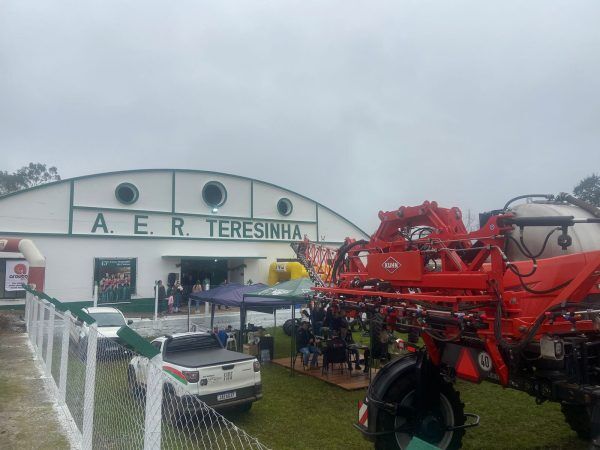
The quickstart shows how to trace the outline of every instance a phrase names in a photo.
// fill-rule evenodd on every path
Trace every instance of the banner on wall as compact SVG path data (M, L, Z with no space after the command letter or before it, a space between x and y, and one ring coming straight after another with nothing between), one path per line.
M98 286L98 305L103 304L112 303L129 302L136 289L136 282L137 262L137 258L95 258L94 263L94 284Z
M5 287L5 291L22 291L23 289L22 284L28 284L29 263L25 260L6 260Z

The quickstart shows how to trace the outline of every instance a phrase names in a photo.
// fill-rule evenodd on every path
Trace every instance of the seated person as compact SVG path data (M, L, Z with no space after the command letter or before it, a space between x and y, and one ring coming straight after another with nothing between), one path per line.
M226 347L227 343L228 336L227 332L223 329L219 330L218 327L214 327L214 332L224 348Z
M352 366L351 357L353 356L354 361L356 370L361 370L359 362L359 353L357 348L350 348L348 347L355 343L353 339L352 334L350 329L346 327L340 329L340 336L342 340L344 340L348 354L348 360L347 358L348 366L349 370L352 370Z
M315 345L315 338L309 329L309 322L302 322L301 326L296 335L296 348L298 352L302 353L303 357L303 365L305 369L308 367L309 359L309 355L312 354L311 367L313 368L317 366L317 361L320 350Z
M338 310L336 310L333 314L333 318L332 318L330 327L335 334L339 335L341 329L345 326L347 327L348 323L344 316L342 312Z

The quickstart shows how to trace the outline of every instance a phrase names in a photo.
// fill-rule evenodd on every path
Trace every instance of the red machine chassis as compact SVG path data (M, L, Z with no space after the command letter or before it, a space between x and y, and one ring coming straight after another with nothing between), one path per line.
M346 308L381 312L390 326L412 327L421 333L431 360L436 366L442 362L441 349L446 342L468 347L461 338L466 335L477 338L491 357L493 370L502 386L509 384L509 368L501 348L511 348L526 340L538 340L543 335L599 334L598 311L586 304L592 294L599 294L600 251L572 254L539 260L510 261L505 253L508 237L515 227L512 213L491 215L479 230L470 232L465 228L459 208L439 208L436 202L425 202L420 206L400 208L394 211L378 213L382 224L368 242L348 239L335 255L315 249L311 243L303 242L302 255L309 263L319 254L319 260L314 262L322 273L324 263L334 260L323 287L314 288L319 296Z

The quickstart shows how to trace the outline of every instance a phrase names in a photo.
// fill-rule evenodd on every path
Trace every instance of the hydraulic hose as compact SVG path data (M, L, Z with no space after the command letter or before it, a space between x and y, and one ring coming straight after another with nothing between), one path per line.
M549 194L529 194L525 195L521 195L513 198L508 201L504 206L502 210L502 211L506 211L510 205L511 204L516 201L521 199L528 198L545 198L549 200L550 200L555 197L554 196Z
M349 250L358 245L363 245L369 242L365 240L359 240L349 244L345 244L337 251L339 252L333 267L332 272L332 281L334 285L337 281L337 276L340 264L342 263L345 257Z

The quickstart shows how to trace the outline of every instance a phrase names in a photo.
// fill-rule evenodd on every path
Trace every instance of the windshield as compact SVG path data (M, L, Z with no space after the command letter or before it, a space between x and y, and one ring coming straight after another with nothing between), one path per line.
M89 314L96 320L98 327L120 327L125 325L125 321L123 316L118 313L93 313Z

